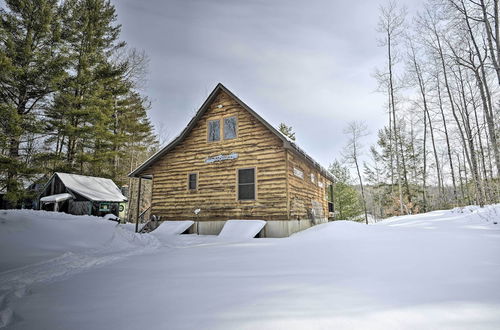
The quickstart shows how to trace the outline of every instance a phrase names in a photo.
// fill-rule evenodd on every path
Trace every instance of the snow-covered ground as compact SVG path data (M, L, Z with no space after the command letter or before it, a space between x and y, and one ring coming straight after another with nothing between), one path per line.
M500 329L500 223L500 205L481 208L474 207L394 218L371 225L341 221L320 225L283 239L243 239L237 242L213 236L173 235L166 230L139 235L133 233L133 227L89 216L76 217L64 214L38 211L0 211L0 323L11 329Z

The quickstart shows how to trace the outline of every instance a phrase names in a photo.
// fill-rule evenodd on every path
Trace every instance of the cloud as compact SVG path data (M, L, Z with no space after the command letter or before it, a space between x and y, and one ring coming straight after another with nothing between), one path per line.
M372 1L311 1L307 2L250 0L246 1L199 1L187 0L167 1L153 0L141 2L133 0L120 0L115 3L119 20L123 27L122 37L132 46L146 50L151 58L151 77L147 93L153 100L152 118L155 123L161 122L174 136L182 129L218 82L222 82L245 102L274 125L284 122L294 127L300 145L325 166L336 157L345 141L341 130L349 120L366 120L373 134L386 122L384 108L385 96L375 93L376 81L370 76L375 67L384 64L384 50L377 47L375 30L379 3ZM366 144L375 142L376 134L371 135Z

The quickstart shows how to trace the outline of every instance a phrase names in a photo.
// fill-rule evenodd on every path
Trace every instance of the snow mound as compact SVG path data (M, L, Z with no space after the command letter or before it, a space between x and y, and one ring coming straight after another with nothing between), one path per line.
M228 220L225 224L218 236L222 238L239 239L254 238L262 229L266 225L266 221L262 220Z
M156 236L170 236L182 234L184 232L194 224L194 221L188 220L184 220L186 221L163 221L158 228L153 231L152 234Z
M131 232L129 228L110 221L105 221L102 217L86 216L75 216L63 213L31 210L9 210L0 212L0 273L14 269L44 262L68 253L72 253L76 255L95 253L93 254L127 251L146 246L152 243L152 238L148 236L142 236Z
M103 216L103 218L107 220L118 221L120 220L119 217L113 214L110 213Z

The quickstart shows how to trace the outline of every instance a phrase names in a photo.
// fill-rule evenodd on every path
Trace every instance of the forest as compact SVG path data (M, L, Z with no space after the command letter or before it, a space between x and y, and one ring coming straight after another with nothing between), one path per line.
M127 182L127 174L147 157L158 145L148 114L150 103L143 91L148 68L148 59L145 53L128 46L120 37L121 26L118 24L114 6L107 0L6 0L0 12L0 186L5 193L5 199L14 207L30 193L25 188L38 180L47 180L46 175L58 171L111 178L120 185Z
M404 7L392 2L380 7L378 25L379 45L384 50L386 59L373 74L378 83L379 90L386 98L387 124L377 132L377 143L370 146L363 146L363 138L369 133L364 122L349 122L344 132L348 141L341 156L329 167L337 179L336 198L337 212L343 213L339 218L355 218L364 213L363 221L368 221L368 214L378 219L396 215L412 214L472 204L482 205L500 202L500 188L499 116L500 108L500 30L498 0L430 0L415 14L410 16ZM351 177L350 168L356 174Z

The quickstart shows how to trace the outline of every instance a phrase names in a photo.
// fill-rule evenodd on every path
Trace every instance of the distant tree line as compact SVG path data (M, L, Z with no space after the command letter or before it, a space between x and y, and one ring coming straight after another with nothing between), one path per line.
M120 25L116 23L117 17L113 5L106 0L5 0L5 8L0 8L0 189L6 192L6 197L13 205L24 197L25 191L23 185L44 174L59 171L107 177L121 184L127 182L126 174L145 159L157 144L152 125L148 117L149 101L141 92L147 68L147 58L145 54L129 48L120 39Z
M500 28L498 0L432 0L427 2L421 11L409 20L404 9L391 2L380 9L378 29L381 44L386 54L386 63L375 74L381 92L386 95L387 125L378 132L378 141L365 154L370 160L364 163L364 175L368 212L378 217L416 213L469 204L481 205L500 202L500 141Z

